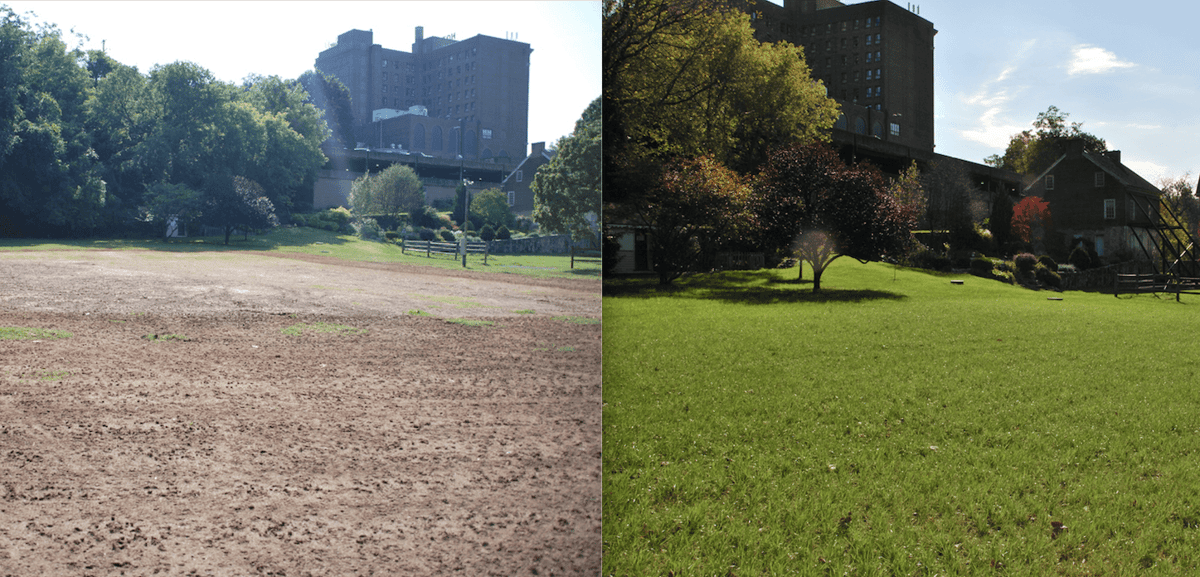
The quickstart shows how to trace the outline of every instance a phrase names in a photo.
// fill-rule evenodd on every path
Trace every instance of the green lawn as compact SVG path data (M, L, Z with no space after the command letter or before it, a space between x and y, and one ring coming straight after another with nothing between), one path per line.
M825 274L821 296L795 281L795 269L694 276L665 291L641 282L608 283L604 300L603 545L604 575L1196 575L1200 565L1200 359L1191 346L1200 318L1200 296L1115 298L1106 294L1036 292L966 275L939 274L841 259Z
M176 252L260 251L326 255L347 260L374 262L391 262L458 270L463 268L461 258L456 259L446 256L428 258L422 255L402 254L400 247L389 243L364 241L352 235L343 235L307 227L282 227L260 236L252 236L244 241L240 235L232 237L229 246L223 245L224 237L214 237L162 240L85 239L81 240L0 239L0 252L16 250L93 249L116 250L135 249ZM490 255L485 266L480 255L468 256L466 270L543 277L600 279L601 267L598 259L576 260L574 270L570 265L570 256L526 255Z

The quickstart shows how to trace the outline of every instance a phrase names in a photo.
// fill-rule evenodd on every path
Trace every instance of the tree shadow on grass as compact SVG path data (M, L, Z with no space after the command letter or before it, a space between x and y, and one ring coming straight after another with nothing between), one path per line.
M848 302L856 303L879 300L902 300L907 296L886 291L867 289L844 289L826 286L814 294L811 280L780 279L770 270L756 271L731 271L691 275L677 280L672 285L664 286L658 284L657 277L647 278L606 278L604 282L603 295L607 297L640 298L668 297L707 300L719 300L730 303L761 304Z

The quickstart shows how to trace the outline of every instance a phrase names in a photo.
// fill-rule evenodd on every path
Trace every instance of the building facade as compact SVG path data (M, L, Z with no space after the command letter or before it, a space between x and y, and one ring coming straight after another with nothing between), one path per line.
M373 31L352 30L339 35L337 44L321 52L314 67L339 79L350 91L356 138L362 147L399 149L440 158L456 159L460 153L467 160L514 164L524 158L528 142L529 69L531 49L529 44L479 35L460 41L453 38L424 37L423 27L417 27L410 53L373 44Z
M1099 257L1117 256L1116 261L1147 256L1146 248L1155 247L1150 231L1157 223L1161 191L1123 164L1120 151L1107 151L1100 155L1085 151L1083 140L1074 139L1067 142L1067 151L1025 189L1025 195L1040 197L1048 203L1056 241L1063 249L1077 238L1092 240Z
M527 217L531 215L534 207L533 191L530 186L538 170L553 158L555 151L545 148L545 142L537 142L532 145L531 154L522 160L505 178L501 185L501 190L505 192L511 209L515 214Z

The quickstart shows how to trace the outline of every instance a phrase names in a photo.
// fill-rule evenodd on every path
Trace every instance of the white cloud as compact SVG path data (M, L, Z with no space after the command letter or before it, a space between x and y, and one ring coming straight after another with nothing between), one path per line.
M1118 60L1115 54L1102 48L1088 45L1077 45L1072 50L1072 59L1067 67L1069 75L1106 73L1121 68L1135 67L1133 63Z
M1153 184L1157 184L1160 179L1169 174L1170 170L1167 166L1149 161L1138 160L1134 160L1123 158L1121 162L1142 177Z
M993 89L994 85L1004 82L1016 71L1016 65L1008 65L994 79L985 83L979 91L962 99L963 103L970 106L984 108L977 117L978 122L974 128L957 130L960 136L965 139L983 144L989 147L1003 149L1007 146L1012 135L1023 130L1018 126L998 123L997 117L1004 111L1004 105L1014 98L1007 89Z

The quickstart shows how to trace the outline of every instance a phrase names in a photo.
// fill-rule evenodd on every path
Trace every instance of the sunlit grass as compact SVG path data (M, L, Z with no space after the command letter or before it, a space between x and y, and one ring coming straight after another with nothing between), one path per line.
M362 240L352 235L340 234L308 227L279 227L265 234L244 239L235 234L225 246L223 237L207 237L171 239L94 239L76 240L0 239L0 253L25 250L74 250L81 249L124 250L137 249L168 252L215 253L234 251L251 251L307 254L355 261L398 263L451 270L463 270L551 278L568 278L601 279L599 261L581 262L576 258L575 269L570 268L570 255L489 255L485 266L481 255L470 255L464 268L460 258L432 257L410 253L404 254L399 246L389 243Z
M840 260L823 277L824 294L813 295L792 270L701 275L666 291L638 282L614 283L604 301L604 575L725 575L1192 574L1200 564L1200 396L1194 392L1200 361L1190 350L1200 299L1115 298L1101 293L1040 293L968 276L944 275Z
M73 337L72 333L64 330L22 327L0 327L0 340L53 340Z
M280 330L282 333L289 336L298 336L307 333L349 335L365 334L368 330L351 326L331 323L319 322L314 323L296 323Z

